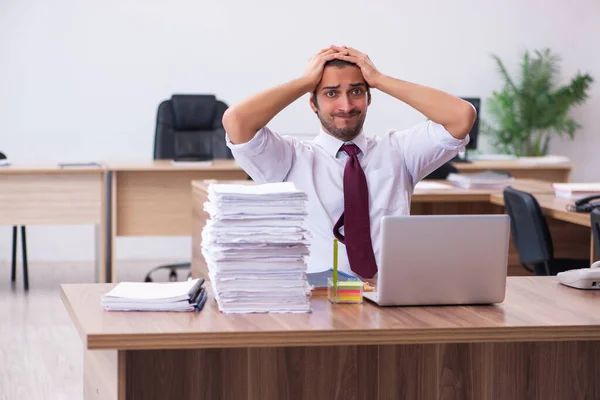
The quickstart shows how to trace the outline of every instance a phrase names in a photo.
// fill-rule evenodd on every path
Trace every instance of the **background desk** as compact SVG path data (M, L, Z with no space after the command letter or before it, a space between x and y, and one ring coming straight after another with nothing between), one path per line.
M232 160L217 160L210 166L201 166L190 164L174 165L168 160L134 163L108 163L111 194L109 242L106 270L107 281L111 282L115 278L114 263L115 256L114 243L117 237L124 236L191 236L192 218L191 181L200 179L239 180L247 178L247 174Z
M56 165L16 165L0 167L0 225L96 225L96 279L101 282L105 282L105 250L107 246L105 232L107 221L106 210L110 200L106 183L106 171L103 167L93 168L61 168Z
M105 312L100 305L101 296L111 288L111 284L62 285L63 300L84 344L84 398L121 399L259 399L263 400L302 399L467 399L489 400L542 399L598 399L600 384L597 372L600 368L600 291L578 291L561 285L552 277L508 277L505 303L494 306L456 307L376 307L369 303L358 305L332 305L324 298L312 298L313 314L262 314L228 315L220 313L211 295L201 313Z
M590 219L589 214L581 214L568 212L565 208L569 201L568 199L555 199L551 183L543 181L524 179L516 179L512 187L529 192L541 199L542 211L546 214L553 241L556 257L588 258L596 259L592 238ZM484 214L501 214L505 212L503 203L502 190L494 189L467 189L455 187L448 189L416 189L411 200L411 215ZM204 212L203 205L207 198L207 185L213 181L192 181L193 211L194 223L192 233L192 276L207 276L206 264L201 253L201 233L209 214ZM508 275L531 275L522 266L519 260L518 253L511 240L509 250ZM443 181L428 181L433 182L449 184ZM467 252L470 244L465 244ZM245 181L235 183L254 183Z
M495 170L506 171L516 178L535 179L551 182L570 182L572 169L574 165L570 163L549 165L539 165L523 163L516 160L508 160L504 161L475 161L468 163L452 163L457 168L459 173L471 173L482 172L488 170Z

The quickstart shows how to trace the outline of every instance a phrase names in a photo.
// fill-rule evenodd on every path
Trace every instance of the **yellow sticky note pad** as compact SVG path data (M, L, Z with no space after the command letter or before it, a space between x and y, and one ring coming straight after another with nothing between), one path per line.
M328 298L331 303L348 303L355 304L362 303L363 299L363 287L364 285L362 281L357 279L356 280L338 281L336 286L332 278L328 278Z

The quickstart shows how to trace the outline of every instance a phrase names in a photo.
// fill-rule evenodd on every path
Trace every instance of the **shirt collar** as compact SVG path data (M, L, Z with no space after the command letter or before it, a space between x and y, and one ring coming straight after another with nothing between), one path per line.
M324 131L322 127L321 128L319 134L315 141L323 148L325 149L327 153L336 158L339 151L342 145L349 143L353 143L360 149L363 156L366 156L367 150L367 142L366 137L363 130L356 138L349 142L345 142L338 139L330 135Z

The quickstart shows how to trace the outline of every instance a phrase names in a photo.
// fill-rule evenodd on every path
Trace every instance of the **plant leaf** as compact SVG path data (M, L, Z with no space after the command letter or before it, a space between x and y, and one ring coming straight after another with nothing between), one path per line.
M568 84L557 88L557 80L560 70L560 57L546 48L541 50L536 50L530 54L527 50L522 54L520 82L516 82L512 80L500 58L493 55L503 82L503 90L495 91L487 101L488 119L494 123L494 127L489 126L483 129L492 137L492 145L498 150L511 152L516 155L533 153L544 154L548 151L551 134L555 134L573 139L576 131L581 126L567 114L573 106L584 103L588 96L588 91L594 80L589 74L576 74Z

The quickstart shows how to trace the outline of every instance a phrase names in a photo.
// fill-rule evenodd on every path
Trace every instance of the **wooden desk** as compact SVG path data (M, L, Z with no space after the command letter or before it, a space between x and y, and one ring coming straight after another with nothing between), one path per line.
M110 200L106 185L106 171L104 167L92 168L61 168L57 165L20 165L0 166L0 225L96 225L96 280L105 283L105 261L106 237L105 232L107 220L106 210Z
M459 173L474 173L489 170L497 170L506 171L516 178L536 179L551 182L570 182L571 174L574 164L570 163L550 165L537 165L524 163L517 160L507 160L503 161L475 161L468 163L452 163L457 168Z
M313 312L308 314L261 314L229 315L220 313L211 295L202 313L105 312L101 307L100 298L113 286L109 284L62 285L62 298L84 344L84 391L86 399L274 399L470 399L487 400L597 398L600 391L600 312L600 292L577 290L560 285L554 277L508 277L505 301L500 305L452 307L377 307L368 302L361 305L332 305L324 298L312 298Z
M111 187L111 216L109 254L106 273L109 282L115 278L114 263L115 256L114 243L117 237L126 236L190 236L192 220L191 181L206 179L230 180L235 179L245 179L248 175L232 160L215 160L211 166L203 166L188 164L174 165L168 160L132 163L109 163Z
M556 199L550 182L527 179L516 179L512 186L517 189L528 191L540 199L543 211L548 217L547 221L553 238L555 256L559 258L578 258L595 257L594 246L589 244L593 238L591 233L589 215L568 212L565 208L570 201L566 199ZM416 188L411 200L411 215L484 214L500 214L505 212L502 197L502 190L496 189L467 189L455 187L444 181L428 181L446 184L451 189L424 189ZM203 205L207 198L207 185L217 180L192 181L193 212L194 218L192 233L192 275L206 277L206 267L201 251L201 233L208 215L203 211ZM509 250L508 275L512 276L521 275L531 275L521 265L516 247L511 239ZM254 184L250 181L233 182Z

